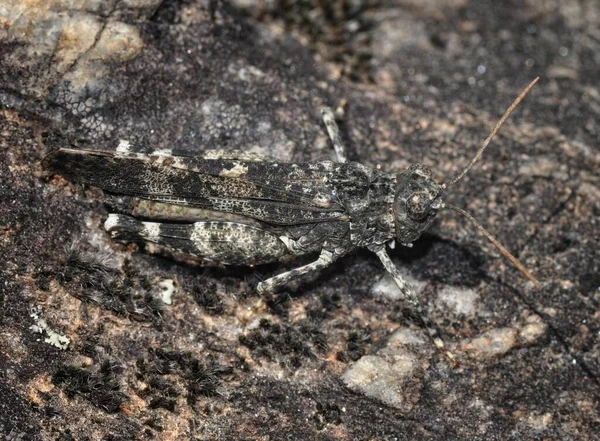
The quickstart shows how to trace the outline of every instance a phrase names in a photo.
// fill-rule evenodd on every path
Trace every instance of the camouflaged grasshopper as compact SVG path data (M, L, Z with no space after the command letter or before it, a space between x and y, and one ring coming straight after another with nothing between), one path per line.
M324 268L358 247L366 247L377 255L407 300L426 323L417 297L388 256L385 245L393 248L396 241L406 245L411 244L428 228L440 210L448 207L465 215L534 283L539 283L520 263L469 215L459 208L446 205L442 200L443 191L462 177L480 156L500 127L536 83L537 77L523 91L499 121L468 166L448 184L438 184L424 165L414 165L395 175L348 161L332 111L324 108L323 118L339 162L282 163L271 157L238 151L207 151L199 156L175 156L163 151L148 154L134 153L127 142L122 142L114 153L62 148L48 155L43 162L45 168L79 182L99 187L113 197L113 204L121 214L110 214L104 226L113 236L132 235L200 258L232 265L256 265L312 253L319 255L314 262L275 276L258 284L258 293L271 291L307 273ZM434 329L428 326L429 333L439 347L443 346Z

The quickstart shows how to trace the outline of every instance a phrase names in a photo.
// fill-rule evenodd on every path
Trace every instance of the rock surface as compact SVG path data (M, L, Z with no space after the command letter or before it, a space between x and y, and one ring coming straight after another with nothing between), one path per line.
M592 0L550 3L540 0L526 2L377 0L284 2L127 0L123 1L4 0L0 14L0 439L45 440L197 439L202 440L311 440L596 439L600 430L600 224L600 92L596 78L600 67L600 5ZM516 93L538 74L543 79L467 176L448 191L447 201L467 209L538 275L543 288L535 289L462 219L448 212L410 249L398 245L391 256L418 285L427 313L460 363L457 368L429 343L422 328L386 281L376 258L366 251L348 256L325 271L264 300L251 289L258 281L282 270L285 264L246 268L197 267L189 262L169 260L133 246L112 242L101 226L107 215L99 190L78 186L41 171L40 160L52 147L69 145L113 149L124 141L152 149L200 150L235 147L292 161L330 159L333 153L320 120L319 107L347 102L342 131L351 159L392 172L421 161L443 182L459 172Z

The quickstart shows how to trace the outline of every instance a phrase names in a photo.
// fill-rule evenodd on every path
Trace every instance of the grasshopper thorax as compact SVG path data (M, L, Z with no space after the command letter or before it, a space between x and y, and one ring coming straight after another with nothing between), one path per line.
M421 164L417 164L410 167L397 175L397 184L394 202L394 214L396 239L401 243L407 244L413 242L429 227L439 210L443 206L441 196L442 190L440 186L433 178L428 168Z

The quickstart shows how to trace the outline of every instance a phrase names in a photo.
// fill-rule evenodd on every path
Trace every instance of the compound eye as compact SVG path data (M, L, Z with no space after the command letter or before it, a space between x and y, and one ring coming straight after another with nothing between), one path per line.
M428 194L424 192L414 192L408 199L407 204L407 208L409 216L415 220L421 220L425 218L429 214L431 207L431 202Z

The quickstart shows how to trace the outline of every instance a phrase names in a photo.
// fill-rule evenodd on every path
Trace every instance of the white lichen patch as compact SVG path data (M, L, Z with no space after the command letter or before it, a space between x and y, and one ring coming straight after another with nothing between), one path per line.
M430 344L429 340L425 334L421 332L416 331L412 329L403 327L394 332L389 338L386 345L387 346L381 350L387 350L386 348L402 346L414 346L425 345Z
M534 344L547 332L548 326L538 314L531 314L522 321L516 323L511 327L504 327L491 330L477 337L463 340L459 346L472 357L486 359L501 356L516 348Z
M392 276L387 272L381 279L372 286L371 291L372 294L379 297L383 297L395 301L400 300L405 297L396 284ZM416 294L420 293L426 285L426 283L416 279L403 270L399 270L409 285L412 286Z
M471 317L476 315L477 309L477 303L479 300L479 294L475 291L471 289L464 289L452 286L445 286L438 294L438 302L447 306L454 314L467 316Z
M209 98L200 105L200 111L203 118L200 128L204 134L211 138L216 138L226 133L233 139L239 138L247 132L248 128L248 117L242 111L241 106L237 105L231 106L224 102L215 98Z
M532 429L540 432L548 429L553 422L553 417L551 413L548 412L543 414L533 413L529 414L526 418L522 418L520 419L523 423L528 425Z
M491 358L503 355L517 346L517 332L514 328L505 328L492 329L478 337L472 339L462 345L462 349L466 352L470 353L474 358Z
M423 361L423 355L414 350L418 348L419 352L424 349L433 351L426 336L421 332L405 328L401 328L392 335L385 346L374 355L366 355L350 366L342 376L342 380L350 389L406 412L410 412L420 397L422 372L428 366Z
M71 66L86 52L92 47L96 40L98 33L102 30L102 25L96 16L89 14L80 13L71 17L63 17L64 22L57 45L54 57L57 71L64 72Z
M521 326L518 332L519 340L521 344L528 345L534 344L536 342L545 334L548 328L548 324L544 323L542 317L536 314L533 314L528 316L525 320L525 324Z
M77 90L83 89L86 85L90 86L95 82L106 75L110 70L110 64L115 63L123 63L129 61L139 55L144 46L138 29L134 26L118 21L109 21L103 28L99 37L96 37L95 45L81 56L76 63L76 68L72 70L65 76L65 80L68 80L71 87Z
M414 360L406 359L393 362L388 362L382 357L371 355L367 355L362 357L355 363L343 374L342 379L346 386L355 391L377 400L387 405L395 407L407 412L411 410L414 405L404 391L404 382L411 377L415 368Z
M88 55L89 60L99 59L112 62L124 62L129 61L134 58L140 53L144 46L143 40L141 38L139 31L136 27L129 24L117 21L108 21L97 43Z
M171 305L172 303L172 298L177 292L177 288L174 282L174 280L170 279L165 279L160 281L158 285L161 289L161 299L164 304Z
M30 314L30 316L35 322L35 324L30 326L30 328L33 332L46 335L44 342L63 350L67 349L71 341L68 337L56 331L51 328L43 317L42 317L40 312L35 311Z
M36 92L42 95L56 86L64 86L57 99L75 114L84 115L99 104L89 96L89 90L97 90L102 88L104 79L115 66L131 60L140 54L145 45L137 26L110 18L99 12L105 8L100 0L85 0L73 2L66 0L29 0L25 1L9 0L0 3L0 21L3 39L16 44L15 50L3 58L2 62L19 70L26 70L42 62L47 68L44 74L38 75L38 84L29 84L30 92ZM135 4L132 8L143 8L142 4L153 0L144 0ZM122 15L117 11L113 11L115 17ZM125 5L120 4L114 8L123 8Z

